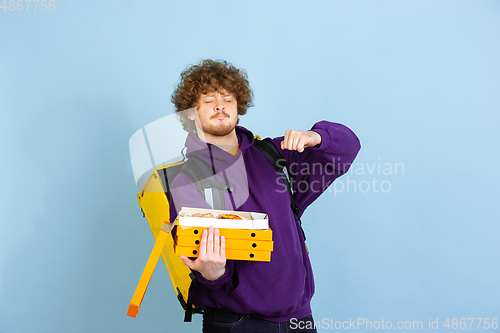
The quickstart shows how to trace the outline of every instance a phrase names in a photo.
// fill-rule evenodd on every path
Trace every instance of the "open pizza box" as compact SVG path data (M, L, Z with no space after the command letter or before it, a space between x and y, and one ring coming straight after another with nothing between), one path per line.
M273 249L272 230L269 228L268 215L261 213L205 209L183 207L179 213L174 224L177 227L174 246L176 255L184 255L191 258L198 257L200 249L201 237L203 230L211 226L219 229L220 235L225 237L225 253L226 259L237 260L264 261L270 262ZM206 214L210 217L202 217Z

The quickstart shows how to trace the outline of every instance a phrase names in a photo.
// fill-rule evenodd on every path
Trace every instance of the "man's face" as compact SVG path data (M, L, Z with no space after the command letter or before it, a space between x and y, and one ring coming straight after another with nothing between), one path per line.
M200 95L196 108L200 122L197 126L197 131L200 124L204 133L216 136L223 136L227 135L233 131L238 122L237 102L235 96L226 92L225 90L222 90Z

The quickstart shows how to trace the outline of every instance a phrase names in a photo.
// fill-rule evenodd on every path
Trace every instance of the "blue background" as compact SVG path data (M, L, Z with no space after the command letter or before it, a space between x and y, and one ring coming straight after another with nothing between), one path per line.
M223 58L248 71L256 103L240 123L261 136L278 136L290 129L307 129L322 118L345 124L358 134L363 147L349 176L351 188L347 191L347 176L339 179L346 188L324 193L308 210L303 219L316 280L316 293L312 303L315 319L346 321L364 318L373 321L422 321L427 332L429 319L438 320L441 331L446 318L497 318L500 317L499 175L500 47L500 1L221 1L83 1L67 2L56 0L54 11L28 10L0 11L0 142L2 189L0 196L0 332L200 332L200 316L186 325L164 265L157 266L137 319L126 317L127 307L155 240L139 210L127 143L134 131L174 111L169 98L183 68L204 58ZM395 174L394 166L399 162L405 167ZM388 164L393 167L392 174L383 173ZM375 185L383 183L384 194Z

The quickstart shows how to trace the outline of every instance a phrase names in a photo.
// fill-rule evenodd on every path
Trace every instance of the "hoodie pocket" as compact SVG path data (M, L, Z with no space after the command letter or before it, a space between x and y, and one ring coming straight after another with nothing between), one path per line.
M270 262L255 264L244 266L237 270L239 282L238 287L228 294L227 303L233 311L250 314L255 313L265 316L273 316L285 314L293 312L303 304L305 289L306 271L301 260L294 254L274 260Z

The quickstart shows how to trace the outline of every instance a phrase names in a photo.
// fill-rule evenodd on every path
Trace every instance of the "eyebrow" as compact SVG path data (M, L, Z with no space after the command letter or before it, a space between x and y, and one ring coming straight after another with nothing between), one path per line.
M215 97L215 92L209 92L206 94L202 94L203 99L204 98L211 97ZM219 92L223 97L231 96L234 94L227 92L223 93Z

